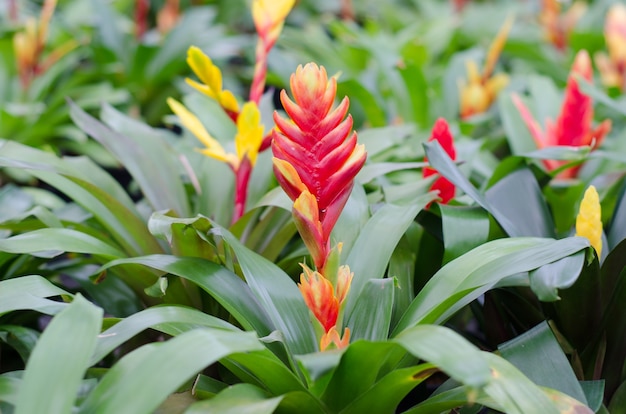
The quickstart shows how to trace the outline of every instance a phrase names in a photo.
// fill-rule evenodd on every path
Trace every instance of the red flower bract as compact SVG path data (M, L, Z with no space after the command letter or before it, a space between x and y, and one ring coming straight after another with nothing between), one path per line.
M335 78L329 79L325 69L309 62L305 67L299 66L291 77L290 82L293 100L289 98L286 91L281 91L281 101L290 121L275 113L274 117L277 127L273 132L272 150L275 158L274 169L278 181L289 197L294 201L300 197L303 185L315 198L322 231L313 241L318 244L318 253L313 256L316 267L321 270L325 263L329 249L329 236L350 194L353 184L354 178L365 162L366 154L363 145L357 145L357 132L352 132L353 118L347 114L349 101L346 96L333 111L337 87Z
M447 122L444 118L439 118L433 127L429 141L438 141L452 160L456 160L456 152L452 135ZM446 204L454 197L455 191L455 185L444 177L438 177L431 187L431 190L438 190L441 203ZM438 173L437 170L430 167L425 167L423 170L423 177L426 178ZM424 161L428 161L426 157Z

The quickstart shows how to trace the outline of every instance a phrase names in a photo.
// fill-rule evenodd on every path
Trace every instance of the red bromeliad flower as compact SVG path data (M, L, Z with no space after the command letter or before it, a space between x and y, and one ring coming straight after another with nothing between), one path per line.
M577 54L568 79L560 115L555 122L547 118L544 132L519 97L514 94L512 98L536 143L539 149L554 146L586 146L590 145L595 149L600 145L604 137L611 130L611 120L605 120L595 128L592 127L593 115L593 106L592 99L581 91L578 83L577 76L584 78L587 82L592 82L592 72L591 61L587 51L581 50ZM544 163L549 170L553 170L567 163L567 161L551 160L545 160ZM563 171L560 176L564 178L572 178L576 176L580 166Z
M299 287L307 306L315 318L321 351L332 345L338 348L347 347L350 337L350 331L347 327L341 336L337 327L341 325L342 304L348 293L353 275L348 266L338 266L341 243L331 250L330 234L351 192L355 176L364 164L366 157L364 146L357 144L357 135L352 130L352 118L347 114L349 102L347 97L333 110L337 87L335 78L328 79L325 69L309 62L305 67L299 66L290 79L293 101L287 95L286 91L281 91L281 102L290 119L286 119L275 113L274 118L277 126L272 135L274 171L280 186L294 202L292 212L297 228L313 259L315 271L304 265Z
M272 148L274 156L274 169L278 182L294 203L294 217L299 230L312 255L316 267L323 275L330 248L330 234L352 190L354 178L365 162L366 156L364 145L357 145L357 133L352 131L352 117L347 114L349 103L347 96L333 111L337 85L334 77L329 80L325 69L309 62L305 67L299 66L291 77L290 84L294 101L289 98L285 90L281 91L281 101L290 120L286 119L275 113L274 118L277 127L273 132Z
M452 160L456 160L456 152L452 135L447 122L444 118L439 118L433 127L429 141L438 141ZM438 190L441 203L446 204L454 197L455 191L455 185L449 181L444 177L440 177L435 180L431 187L431 190ZM423 170L423 177L426 178L438 173L437 170L430 167L425 167ZM424 161L428 161L426 157Z

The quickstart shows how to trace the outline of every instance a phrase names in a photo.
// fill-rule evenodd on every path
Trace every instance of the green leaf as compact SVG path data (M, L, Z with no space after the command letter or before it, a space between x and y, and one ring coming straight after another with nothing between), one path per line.
M65 252L92 254L109 259L124 257L126 255L116 248L102 241L82 232L74 230L62 228L44 228L15 236L5 239L0 239L0 250L11 253L26 253L41 257L53 257Z
M368 280L379 279L383 277L390 258L401 237L413 221L418 212L423 209L428 201L419 204L407 206L398 206L387 204L380 208L363 227L346 261L354 275L345 307L345 314L350 319L357 299Z
M102 314L102 310L94 306L81 296L77 295L71 305L54 317L41 336L26 365L16 405L16 414L26 414L42 412L51 412L62 413L71 412L81 382L88 367L89 358L95 346L97 336L100 330ZM54 377L54 381L49 380Z
M508 413L560 413L557 408L543 391L533 383L511 364L499 356L480 350L450 329L433 325L421 325L408 329L393 340L399 342L405 349L418 358L428 361L440 368L452 378L467 386L464 390L465 399L458 395L452 407L470 402L482 391L489 397L489 401L480 401L493 408ZM441 412L445 407L438 407L439 411L427 410L418 410L419 406L407 413ZM424 404L432 403L429 398Z
M169 334L173 334L173 327L183 332L196 327L207 327L232 331L237 331L237 328L222 320L194 309L177 306L159 306L146 309L121 320L100 335L91 359L91 365L95 364L116 348L139 333L149 328L160 330L165 328Z
M441 213L441 218L444 246L445 246L444 259L444 264L462 255L472 249L486 242L489 237L489 217L482 208L461 206L439 205Z
M586 404L587 400L583 391L566 356L547 323L544 322L534 328L511 340L498 346L501 356L514 365L531 380L538 385L558 390Z
M31 353L40 335L38 331L27 327L14 325L0 325L0 339L17 351L24 362L28 360Z
M247 248L227 230L214 224L215 228L234 251L249 287L278 330L280 330L285 339L287 345L292 353L299 354L314 352L317 348L317 340L310 320L309 311L298 288L291 278L281 269L266 259Z
M0 401L8 403L12 405L16 405L17 403L20 388L22 381L20 378L11 377L3 375L0 378Z
M109 119L109 124L118 123L132 135L127 136L115 131L89 115L70 101L70 114L77 125L108 149L124 166L137 182L143 193L155 210L163 210L172 209L182 216L188 216L190 212L184 188L179 175L179 168L173 155L173 149L157 134L143 124L125 118L109 106L104 105L102 114L103 118Z
M580 273L585 261L585 251L580 252L543 266L530 272L530 286L533 291L541 301L554 301L559 300L558 290L568 288L575 283Z
M186 332L163 343L146 345L125 356L105 374L80 407L79 413L90 413L97 412L102 414L128 412L137 413L152 412L172 393L183 383L205 367L228 355L240 352L246 352L264 349L254 333L240 332L230 332L205 328L198 329Z
M267 394L260 388L250 384L236 384L227 388L211 399L198 402L189 407L184 414L272 414L276 409L284 397L280 397L268 398Z
M344 325L351 327L350 340L355 341L359 339L363 339L373 341L382 341L387 339L389 334L392 314L393 310L395 279L389 278L380 280L374 279L367 281L355 303L354 310Z
M519 238L499 239L484 244L447 264L434 275L419 293L394 330L392 335L396 335L403 330L420 323L441 323L451 316L454 312L495 286L499 282L509 276L532 270L580 251L588 246L588 240L578 237L559 240L537 238Z
M43 313L50 314L55 314L66 307L67 304L45 299L44 298L55 296L66 296L71 297L71 294L57 287L41 276L29 275L7 280L0 281L0 315L9 312L17 310L36 310Z
M200 258L181 258L165 255L152 255L141 257L115 260L106 264L101 270L107 269L111 267L126 264L139 264L184 278L193 282L212 296L247 330L254 330L260 335L266 335L275 329L266 312L259 304L257 299L248 286L237 275L214 263Z

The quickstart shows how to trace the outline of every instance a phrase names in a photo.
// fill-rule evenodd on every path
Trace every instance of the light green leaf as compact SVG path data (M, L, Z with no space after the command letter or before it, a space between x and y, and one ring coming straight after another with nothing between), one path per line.
M385 279L374 279L367 281L355 303L354 311L351 314L349 319L345 323L351 330L350 338L352 342L361 339L373 341L382 341L387 339L389 334L392 314L393 310L395 279L389 278Z
M102 314L102 310L94 306L80 295L77 295L71 305L54 317L41 336L26 365L16 405L16 414L25 414L49 412L62 413L71 412L81 382L88 367L89 358L95 346L97 336L100 330Z
M260 388L250 384L236 384L227 388L211 399L198 402L194 404L185 411L185 414L272 414L276 409L283 398L282 396L272 398L268 398L267 394Z

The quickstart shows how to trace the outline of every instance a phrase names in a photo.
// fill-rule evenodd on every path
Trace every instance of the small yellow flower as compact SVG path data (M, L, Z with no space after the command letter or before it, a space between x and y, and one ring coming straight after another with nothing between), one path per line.
M181 103L169 97L167 102L171 109L179 118L184 127L191 131L204 145L204 149L198 151L215 159L228 163L236 172L245 156L249 159L252 166L255 164L263 137L263 126L260 122L260 113L255 103L251 102L246 103L237 119L237 133L235 137L235 142L236 154L226 152L222 145L214 138L210 134L199 119Z
M222 75L221 70L217 66L213 64L212 60L197 47L192 46L188 49L187 62L202 83L187 78L186 82L197 90L214 99L227 111L235 113L239 113L239 105L235 97L231 91L222 89Z
M602 247L602 232L601 211L601 207L598 194L594 186L592 185L587 188L584 194L576 220L576 236L579 236L587 238L596 251L598 257L601 257Z

